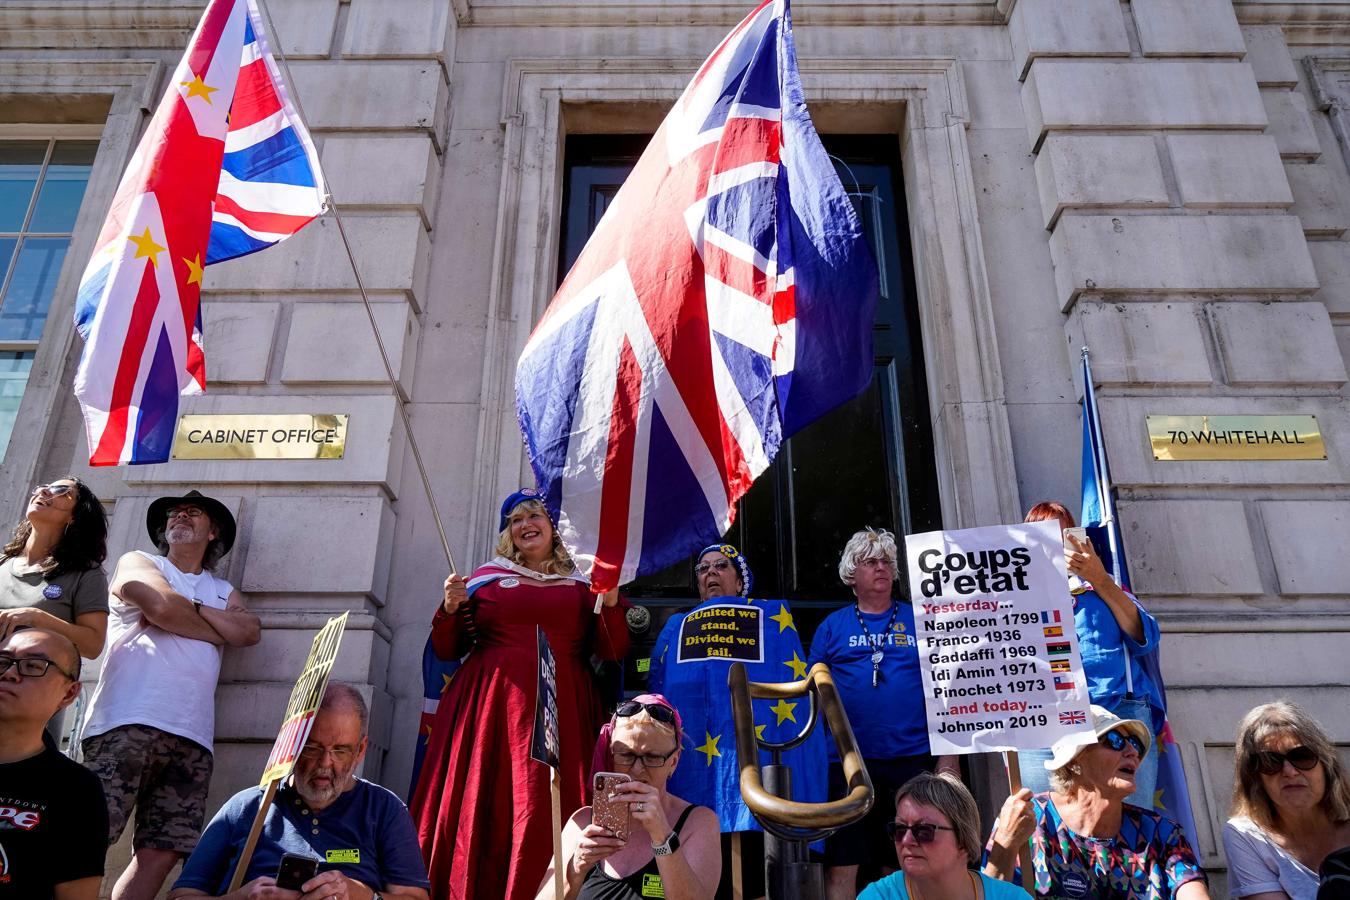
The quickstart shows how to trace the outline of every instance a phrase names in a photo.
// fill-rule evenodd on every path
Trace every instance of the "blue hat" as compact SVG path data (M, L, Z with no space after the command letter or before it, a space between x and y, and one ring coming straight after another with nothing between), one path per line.
M531 500L543 501L544 495L542 491L534 488L524 488L509 495L502 504L500 510L500 517L499 532L506 530L510 513L522 503Z
M753 574L744 556L732 545L723 543L710 545L701 550L695 558L695 566L703 556L712 551L719 552L738 567L743 585L740 596L749 598L753 583Z

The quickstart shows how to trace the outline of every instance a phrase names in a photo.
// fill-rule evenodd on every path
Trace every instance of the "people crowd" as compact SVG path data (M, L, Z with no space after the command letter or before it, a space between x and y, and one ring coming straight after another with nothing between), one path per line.
M688 797L680 776L711 704L728 702L670 681L665 651L653 663L652 689L605 708L594 663L623 659L629 650L628 601L616 591L596 598L564 548L539 494L526 488L502 503L494 558L465 577L449 574L429 625L435 655L461 663L442 694L411 803L357 774L369 747L370 708L360 687L330 682L292 772L274 795L256 786L235 794L205 823L212 772L216 689L224 650L258 643L261 624L241 593L215 572L239 533L230 507L195 490L149 503L145 532L158 552L128 551L105 578L107 515L88 484L70 475L37 487L0 558L0 898L94 900L105 874L105 851L131 823L133 857L112 888L115 900L154 898L181 861L168 896L298 900L396 898L544 900L559 890L569 900L713 900L721 888L727 815L716 798ZM1159 623L1121 586L1063 505L1046 501L1031 508L1026 521L1057 521L1063 532L1077 635L1091 700L1091 743L1067 740L1021 755L1025 786L1008 794L986 839L958 758L930 753L912 605L898 591L900 549L892 533L864 527L842 547L837 576L852 600L828 615L789 666L828 665L876 793L868 815L830 835L820 855L829 900L996 900L1020 895L1113 900L1201 900L1210 896L1208 877L1181 825L1154 805L1158 747L1166 726L1160 688L1144 664L1160 647ZM1350 780L1325 729L1298 704L1280 700L1252 709L1237 726L1232 815L1222 831L1230 896L1273 900L1344 898L1350 870ZM701 602L754 606L750 565L735 547L719 543L697 554L694 572ZM556 773L533 758L541 635L555 661ZM64 713L82 701L81 659L103 658L77 743L83 765L58 751ZM831 746L829 796L845 794L843 767ZM553 804L564 822L558 870L554 869ZM710 734L693 764L718 752ZM783 631L793 621L785 603L775 618Z

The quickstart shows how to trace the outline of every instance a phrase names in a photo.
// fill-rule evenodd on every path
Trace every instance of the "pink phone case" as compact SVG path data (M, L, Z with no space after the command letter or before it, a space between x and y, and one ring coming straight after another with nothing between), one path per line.
M597 772L594 777L594 794L592 806L592 822L608 830L621 840L627 840L628 834L627 830L629 811L629 804L625 801L612 799L612 792L619 785L632 779L628 776L620 773L606 772Z

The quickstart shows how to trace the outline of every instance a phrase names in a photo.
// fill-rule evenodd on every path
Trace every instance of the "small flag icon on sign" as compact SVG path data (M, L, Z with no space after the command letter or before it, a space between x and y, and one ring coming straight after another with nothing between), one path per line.
M1086 714L1081 711L1069 711L1059 713L1059 723L1065 725L1081 725L1086 724Z
M1042 628L1045 638L1059 637L1063 637L1064 634L1062 626L1051 626Z
M1040 614L1042 623L1059 623L1061 620L1061 613L1056 609L1055 611L1042 611Z
M1046 647L1048 655L1069 655L1071 647L1069 643L1066 642L1062 643L1048 643Z
M1050 668L1052 673L1066 673L1070 672L1070 664L1068 660L1052 660L1050 663Z
M1055 675L1054 680L1056 690L1073 690L1075 687L1074 682L1071 676L1065 676Z

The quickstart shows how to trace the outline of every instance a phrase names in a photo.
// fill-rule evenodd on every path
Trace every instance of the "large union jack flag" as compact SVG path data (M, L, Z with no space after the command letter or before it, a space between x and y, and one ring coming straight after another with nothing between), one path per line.
M199 300L204 266L263 249L289 236L323 212L326 194L315 149L287 93L267 43L256 0L211 0L121 181L79 287L74 321L85 342L74 389L83 409L92 465L163 462L168 458L178 414L178 397L204 391L205 368Z
M865 388L873 365L871 331L877 291L877 271L857 216L811 124L797 70L788 0L765 0L715 48L676 103L601 221L520 355L516 378L517 409L534 471L564 541L597 593L668 565L720 537L732 523L735 503L773 459L783 439Z

